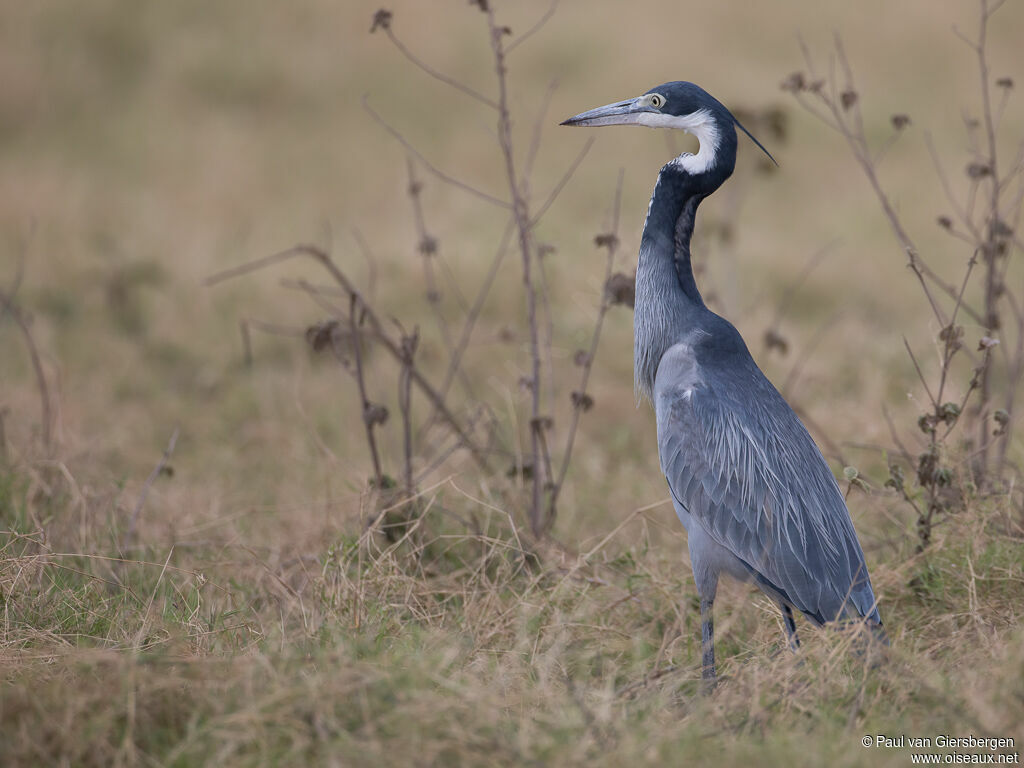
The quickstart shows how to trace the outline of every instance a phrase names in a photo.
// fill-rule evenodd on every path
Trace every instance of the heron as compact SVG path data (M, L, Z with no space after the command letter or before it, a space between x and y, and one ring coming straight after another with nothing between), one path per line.
M883 642L882 623L862 550L841 490L822 453L794 411L758 367L735 326L705 306L694 277L690 247L698 206L731 176L736 160L739 128L775 163L767 149L716 99L694 83L679 81L664 83L639 96L586 111L562 122L569 126L637 125L682 130L697 137L698 153L682 153L661 168L650 202L642 233L636 277L634 332L634 382L639 395L652 402L656 418L659 458L675 510L685 529L701 617L702 679L712 688L716 681L713 610L719 579L722 574L757 585L780 608L789 648L799 647L794 609L818 627L832 621L866 623Z

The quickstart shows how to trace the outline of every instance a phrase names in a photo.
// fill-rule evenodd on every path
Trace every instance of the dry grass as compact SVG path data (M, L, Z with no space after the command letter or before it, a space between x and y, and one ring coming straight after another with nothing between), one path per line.
M745 144L736 177L702 209L703 284L747 338L760 365L779 384L798 371L786 393L874 486L849 498L894 645L881 665L849 652L851 638L803 625L801 654L784 653L778 616L760 596L734 585L718 600L722 685L712 697L699 697L699 619L681 532L658 473L651 413L633 408L630 313L620 306L609 311L590 385L596 408L584 416L552 543L534 544L522 534L524 488L503 470L485 476L459 454L420 484L420 519L392 542L375 527L370 468L352 379L296 340L255 333L253 367L244 367L236 323L242 316L300 328L324 318L319 307L278 285L279 277L322 279L313 267L293 265L214 289L200 287L207 275L306 240L327 248L366 291L372 273L351 232L356 227L374 251L374 305L423 331L419 361L431 374L443 370L444 352L424 295L403 151L360 108L363 94L437 165L490 192L502 192L490 115L410 69L384 40L367 34L374 3L137 3L45 1L0 10L0 284L4 291L25 260L19 296L55 391L54 451L43 449L34 373L10 322L0 325L0 408L5 407L0 462L0 763L7 765L521 765L733 763L802 765L909 764L908 751L861 748L864 733L1024 736L1024 537L1020 509L1006 497L976 498L937 526L931 548L916 555L912 513L883 483L887 405L904 440L912 440L923 397L900 340L939 353L925 303L841 143L791 106L776 85L800 64L797 30L820 52L839 28L858 75L870 136L885 137L890 113L906 112L948 152L951 169L964 165L959 110L975 108L975 73L949 27L970 28L973 8L934 9L932 2L821 5L810 17L798 2L735 10L727 4L655 2L632 8L564 2L546 29L516 51L511 63L517 141L528 145L536 105L553 76L559 79L547 123L671 78L693 79L735 107L784 109L788 129L769 144L782 170L764 175ZM595 149L540 225L538 237L559 247L548 261L555 375L576 377L572 353L589 342L605 261L592 236L607 230L616 174L625 165L619 270L631 271L653 173L670 153L661 134L623 130L599 134ZM518 265L508 258L468 354L466 373L508 426L529 409L517 381L528 366ZM505 224L502 215L425 176L424 215L459 288L469 294L481 281ZM492 87L478 11L410 3L394 6L396 28L419 55L482 90ZM937 268L963 260L933 223L945 206L922 143L909 137L889 152L881 175ZM550 128L538 157L535 194L543 200L583 138ZM993 73L1024 81L1016 52L1023 11L1009 3L992 35ZM835 243L797 290L778 327L791 346L784 356L759 343L776 318L778 300L819 250ZM394 367L371 350L367 374L373 392L396 413ZM547 4L522 3L501 11L515 31L527 28ZM1016 100L1003 117L1009 159L1024 123ZM388 467L401 463L401 436L385 430L380 451ZM175 429L179 434L167 471L145 485ZM440 308L453 323L461 316L451 288ZM571 403L552 404L556 425L567 424Z

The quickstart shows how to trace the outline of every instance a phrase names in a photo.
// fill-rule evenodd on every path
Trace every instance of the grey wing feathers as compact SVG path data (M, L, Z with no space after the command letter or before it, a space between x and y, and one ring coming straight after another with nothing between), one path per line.
M752 577L819 624L847 615L879 619L862 551L838 486L813 440L788 405L747 356L750 364L733 367L726 381L708 380L709 372L700 369L689 350L670 350L661 361L654 393L661 464L676 503L717 542L748 566Z

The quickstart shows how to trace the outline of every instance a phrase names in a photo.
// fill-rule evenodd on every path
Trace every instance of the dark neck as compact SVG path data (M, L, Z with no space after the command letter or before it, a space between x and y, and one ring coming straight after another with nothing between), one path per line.
M693 275L690 246L695 224L697 207L710 192L694 177L670 163L662 169L652 197L642 240L640 269L654 270L659 280L678 283L674 286L665 286L680 289L684 299L702 307L703 303Z
M653 194L642 238L636 282L636 299L634 321L635 384L639 391L651 398L657 368L664 353L673 345L684 341L695 326L697 315L707 311L696 284L692 269L690 247L697 209L701 201L717 189L732 172L735 155L735 136L733 132L732 141L719 148L718 163L704 173L690 174L676 160L663 167Z

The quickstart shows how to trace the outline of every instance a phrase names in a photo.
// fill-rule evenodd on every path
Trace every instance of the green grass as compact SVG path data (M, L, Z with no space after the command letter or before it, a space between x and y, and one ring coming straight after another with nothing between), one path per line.
M317 564L284 565L270 575L264 562L224 565L232 578L200 577L189 563L212 560L212 553L175 554L166 572L155 552L145 555L152 564L125 563L124 588L110 589L105 560L36 556L13 539L6 541L2 583L19 574L3 608L8 634L24 638L5 649L4 751L7 764L39 762L89 765L144 758L164 765L204 765L216 759L241 765L414 763L464 765L656 763L695 760L860 764L860 737L872 733L1017 735L1024 710L1019 596L1024 576L1022 544L994 528L967 539L965 521L953 520L959 543L944 543L915 561L876 566L894 646L884 659L869 665L838 632L801 626L805 646L797 656L784 652L780 628L768 605L745 589L727 589L720 620L724 682L710 699L698 695L698 615L676 560L647 547L597 553L569 568L523 566L508 529L450 540L442 529L424 535L418 545L383 551L369 539L339 541ZM431 557L430 549L454 543L462 557ZM872 754L881 765L906 763L905 754Z

